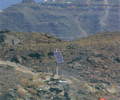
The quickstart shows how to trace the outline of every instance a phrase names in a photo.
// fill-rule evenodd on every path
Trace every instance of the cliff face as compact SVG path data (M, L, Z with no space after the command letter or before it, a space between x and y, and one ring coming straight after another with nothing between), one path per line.
M34 3L34 0L23 0L22 3L15 5L12 6L2 12L0 12L0 29L6 29L6 28L13 31L35 32L44 33L50 34L65 40L72 40L80 37L84 37L94 33L106 31L120 31L119 12L119 3L118 1L106 0L85 0L58 0L48 0L39 4Z

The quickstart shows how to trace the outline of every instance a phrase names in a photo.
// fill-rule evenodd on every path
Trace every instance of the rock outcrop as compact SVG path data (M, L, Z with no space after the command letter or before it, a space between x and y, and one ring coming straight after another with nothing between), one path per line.
M22 0L22 3L29 3L27 4L31 3L35 3L35 1L33 0Z
M0 42L4 42L5 44L12 45L18 45L20 42L20 40L16 37L12 35L7 34L3 33L5 34L0 34Z

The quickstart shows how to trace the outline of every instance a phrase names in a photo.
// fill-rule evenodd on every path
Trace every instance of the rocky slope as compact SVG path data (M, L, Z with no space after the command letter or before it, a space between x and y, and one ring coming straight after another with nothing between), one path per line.
M0 65L1 82L0 84L3 92L2 93L3 100L7 99L4 99L6 91L4 92L6 85L9 85L8 89L12 87L12 91L11 89L7 91L10 97L14 98L20 98L19 92L22 91L28 93L21 98L34 98L45 99L51 98L51 100L56 100L62 98L66 100L73 100L71 99L78 100L80 99L85 100L96 100L99 96L103 96L108 100L120 100L120 59L119 54L120 50L119 46L120 46L120 32L107 32L95 34L90 36L86 38L82 38L71 42L62 41L58 39L53 36L45 34L34 33L30 34L29 33L13 32L6 30L2 30L0 33L0 60L1 58ZM51 74L47 75L45 73L42 77L43 72L55 73L56 67L54 53L53 53L56 48L61 51L64 59L64 63L58 65L60 70L59 70L60 80L65 80L68 82L67 87L61 87L54 85L50 85L55 82L52 79L53 76ZM47 88L42 88L42 90L36 90L40 86L35 87L29 86L28 82L31 84L38 79L39 74L37 73L41 73L41 77L40 82L44 81L45 82L42 87L50 87L45 91L43 91ZM17 84L21 88L14 89L13 84ZM51 77L49 81L46 80L46 75ZM32 75L37 78L31 78L27 76ZM27 81L27 85L21 84L21 80L23 83ZM44 97L40 98L40 95L44 95ZM4 62L6 61L12 61L10 62ZM14 94L9 94L10 92ZM13 96L16 95L17 97Z
M0 84L0 96L1 100L18 100L22 99L31 100L71 100L81 100L79 99L88 100L95 100L100 96L104 95L104 97L108 100L119 100L118 93L120 92L117 86L116 85L111 87L107 84L101 83L93 83L88 81L80 80L74 77L70 76L69 77L65 75L55 76L53 74L49 73L40 73L32 72L31 70L24 66L22 66L18 64L7 61L8 62L2 61L0 61L0 79L1 77ZM61 80L63 81L63 80L67 82L65 83L61 82ZM32 73L27 73L24 71L28 71ZM18 69L19 67L19 71ZM108 96L105 96L106 95Z
M89 35L93 33L95 33L107 31L120 31L119 16L119 0L98 0L71 0L44 0L46 1L38 4L37 4L32 0L23 0L22 3L17 4L10 7L0 12L0 29L8 29L14 31L31 32L46 33L60 38L64 40L72 40L80 37L84 37Z

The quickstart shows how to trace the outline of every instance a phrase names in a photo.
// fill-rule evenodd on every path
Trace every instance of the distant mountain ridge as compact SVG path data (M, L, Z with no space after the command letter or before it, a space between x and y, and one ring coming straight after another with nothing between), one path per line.
M107 0L99 0L101 1L95 0L49 0L45 0L41 3L35 3L34 0L23 0L22 3L17 4L10 7L0 12L0 29L8 29L14 31L31 32L46 33L52 35L53 35L64 40L73 40L80 37L84 37L89 35L93 33L96 33L106 31L120 31L119 8L119 1Z

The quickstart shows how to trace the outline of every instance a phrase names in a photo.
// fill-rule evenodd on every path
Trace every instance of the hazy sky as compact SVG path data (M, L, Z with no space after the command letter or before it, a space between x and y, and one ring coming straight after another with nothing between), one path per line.
M2 10L14 4L19 3L23 0L0 0L0 10ZM37 2L43 1L41 0L34 0Z

